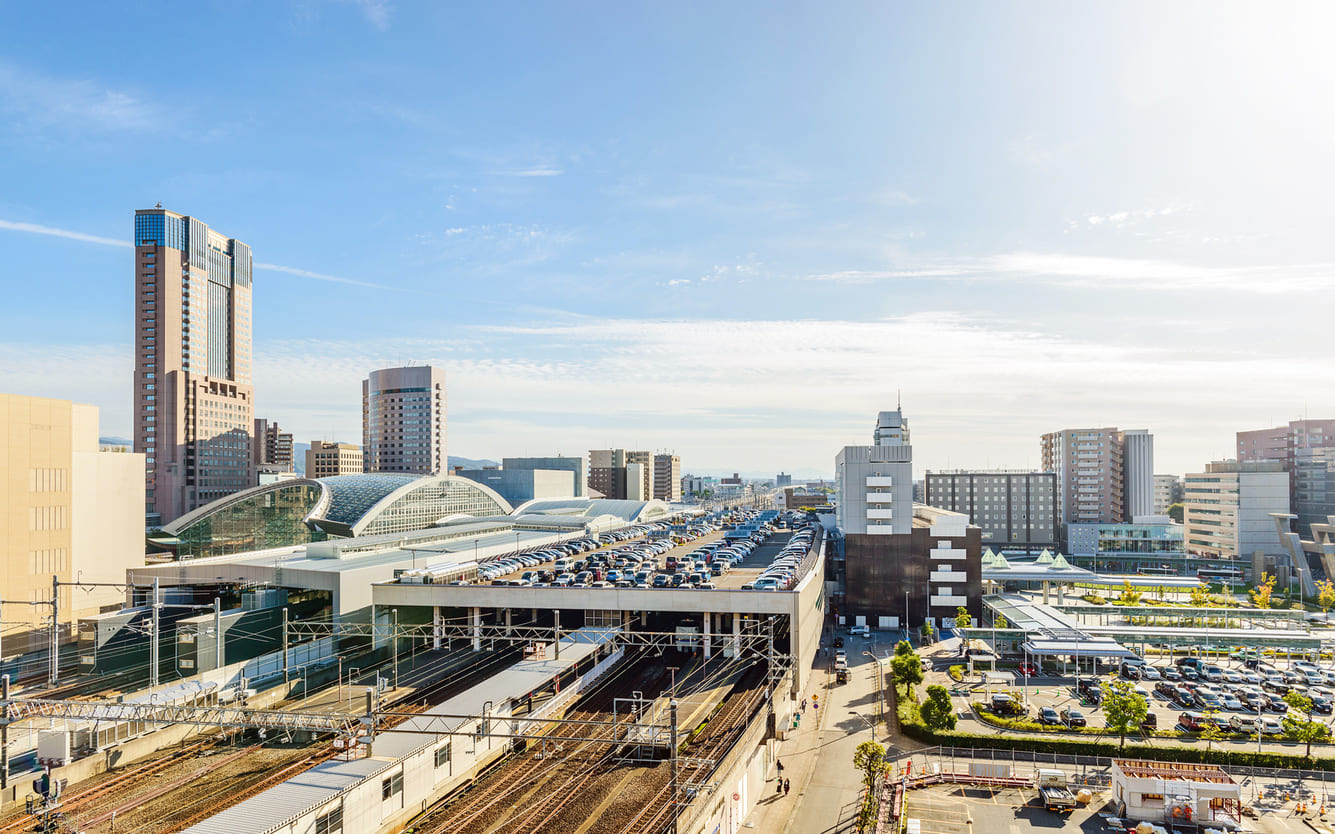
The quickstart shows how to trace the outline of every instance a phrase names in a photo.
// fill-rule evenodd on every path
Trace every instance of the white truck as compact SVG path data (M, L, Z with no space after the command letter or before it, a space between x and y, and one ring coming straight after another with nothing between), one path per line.
M1040 769L1038 772L1037 785L1045 806L1049 811L1060 812L1073 810L1076 806L1076 799L1074 795L1069 789L1066 775L1063 771L1054 769Z

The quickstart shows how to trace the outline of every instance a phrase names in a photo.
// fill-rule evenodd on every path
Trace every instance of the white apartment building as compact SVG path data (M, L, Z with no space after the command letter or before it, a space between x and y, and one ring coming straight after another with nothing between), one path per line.
M907 422L899 411L880 413L874 434L875 446L847 446L836 455L837 525L847 534L885 535L910 532L913 524L913 499L912 450Z
M1248 462L1222 461L1208 464L1205 473L1187 474L1185 481L1184 509L1185 547L1189 553L1225 558L1249 557L1256 551L1272 554L1284 553L1271 513L1289 513L1289 477L1282 462Z

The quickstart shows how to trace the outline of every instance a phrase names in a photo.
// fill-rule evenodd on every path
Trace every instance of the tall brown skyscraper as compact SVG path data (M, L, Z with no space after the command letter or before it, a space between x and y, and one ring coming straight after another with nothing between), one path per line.
M159 208L136 211L134 230L136 294L134 403L135 427L134 450L146 454L146 524L159 527L202 505L252 485L253 401L252 368L252 257L248 245L216 233L198 219Z

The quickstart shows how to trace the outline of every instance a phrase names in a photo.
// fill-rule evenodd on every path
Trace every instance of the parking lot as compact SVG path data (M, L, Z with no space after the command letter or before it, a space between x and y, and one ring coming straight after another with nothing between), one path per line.
M965 664L964 659L937 652L935 668L928 676L930 683L942 683L952 690L958 712L966 721L977 722L969 704L979 702L988 703L994 693L1009 692L1021 702L1027 720L1041 722L1055 732L1075 733L1066 722L1078 725L1080 717L1093 732L1105 727L1098 694L1100 680L1130 681L1145 696L1154 724L1145 729L1184 731L1187 738L1198 735L1206 720L1214 720L1234 743L1257 743L1256 727L1260 726L1267 747L1281 738L1283 717L1290 711L1282 698L1287 691L1297 691L1313 699L1315 720L1331 727L1331 708L1335 698L1335 666L1328 659L1313 663L1299 659L1251 657L1251 667L1243 656L1201 659L1154 657L1144 670L1130 665L1125 671L1102 665L1096 674L1062 676L1045 667L1028 676L1010 669L1015 681L1011 687L979 683L977 675L959 686L945 674L950 665ZM1176 661L1200 667L1200 671L1189 670Z
M664 525L645 525L629 530L630 536L592 546L592 540L585 538L566 548L572 552L557 555L549 549L494 559L481 566L480 582L537 587L660 587L669 588L786 590L798 581L797 569L817 538L800 514L783 514L749 538L729 538L727 529L735 523L751 521L758 513L746 512L728 519L707 519L691 525L692 533L677 535L688 540L677 544L664 536Z

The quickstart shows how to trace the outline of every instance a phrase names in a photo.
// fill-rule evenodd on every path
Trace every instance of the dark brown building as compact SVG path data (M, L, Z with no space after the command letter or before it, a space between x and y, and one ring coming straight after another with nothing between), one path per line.
M950 627L959 607L965 607L976 620L981 616L981 528L968 523L968 516L922 505L915 505L912 532L900 534L852 534L845 537L846 596L844 613L850 624L864 623L874 628L919 627L930 617L935 627Z

